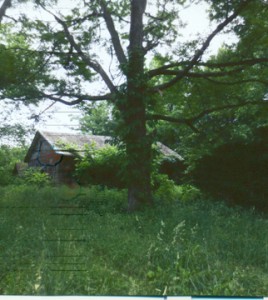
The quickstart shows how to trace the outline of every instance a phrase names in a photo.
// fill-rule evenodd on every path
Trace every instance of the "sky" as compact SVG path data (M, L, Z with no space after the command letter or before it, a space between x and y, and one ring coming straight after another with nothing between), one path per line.
M52 102L49 101L42 103L37 107L32 106L18 110L14 114L10 115L9 122L11 123L19 121L25 124L33 124L33 119L29 120L29 117L35 114L41 116L40 122L35 124L36 130L42 130L62 132L75 132L79 127L78 118L80 114L79 109L60 104L55 104L51 106ZM192 5L188 8L181 11L181 18L189 24L184 31L185 33L183 38L187 39L195 36L198 32L205 36L209 34L214 26L211 27L206 12L207 6L203 4ZM232 36L221 35L213 41L206 55L215 54L223 42L233 42L236 38ZM68 7L72 6L72 1L66 0L59 5L62 12L68 9ZM40 17L40 12L32 12L36 17ZM23 8L28 14L29 9L25 4ZM42 15L44 17L49 19L52 16Z

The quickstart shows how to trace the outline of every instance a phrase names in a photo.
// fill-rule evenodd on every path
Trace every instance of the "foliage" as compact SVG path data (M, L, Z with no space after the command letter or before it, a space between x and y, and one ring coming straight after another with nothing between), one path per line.
M45 73L46 65L44 62L44 57L41 52L37 55L33 55L30 49L31 37L24 34L9 22L0 24L0 35L1 39L0 50L0 62L1 66L0 75L0 90L1 114L0 139L1 143L6 143L18 146L25 146L28 137L33 130L33 126L28 126L25 124L21 124L21 121L18 115L21 106L25 105L34 104L36 105L38 101L37 90L37 84L40 88L40 79L45 80L46 76ZM20 95L29 95L21 101L16 101L22 96ZM27 1L21 0L23 1L17 1L16 5ZM8 101L12 98L13 101ZM3 1L7 3L9 1Z
M197 161L192 171L190 172L196 184L205 191L211 193L217 200L222 198L233 204L238 204L244 206L254 206L258 209L267 211L268 207L267 196L268 198L267 188L268 172L266 167L268 163L268 151L267 128L260 128L255 134L255 139L247 144L240 142L225 144L215 149L210 155L206 155Z
M21 148L13 148L7 145L1 145L0 148L0 186L2 186L10 184L14 181L14 177L12 173L14 169L15 165L15 163L17 163L23 160L26 150L27 149Z
M122 24L124 18L129 19L135 1L130 5L124 1L117 3L103 1L99 3L84 3L59 18L51 11L58 26L52 27L49 23L38 20L31 20L25 16L20 19L21 28L17 25L11 26L6 24L0 28L4 40L0 50L0 60L4 65L1 80L3 97L21 100L25 103L34 102L47 98L69 104L90 100L108 100L121 116L115 122L122 121L120 136L127 145L128 175L133 184L137 182L142 186L143 181L154 182L156 179L148 180L153 169L149 169L150 160L148 155L155 126L163 139L180 146L190 161L203 155L217 145L227 141L251 138L252 128L266 121L266 107L250 109L242 105L256 100L260 106L265 106L263 98L267 92L267 71L265 59L267 55L266 38L261 34L267 30L266 18L267 8L263 2L253 1L207 1L210 5L210 19L219 22L225 20L241 6L245 8L237 11L237 18L226 28L235 32L239 38L237 45L224 46L217 55L205 59L203 50L210 41L194 40L182 46L173 47L178 41L177 25L180 7L187 1L173 1L168 8L160 2L155 3L155 16L144 11L144 21L137 25L144 38L139 45L132 42L132 34L128 33L124 26L112 26ZM110 132L112 121L107 116L110 112L104 103L87 112L91 118L86 121L95 133ZM109 89L109 93L99 97L84 94L84 82L90 83L95 80L97 73ZM111 56L115 55L119 64L112 62L109 69L111 76L102 69L98 50L104 46ZM176 129L161 124L155 125L154 121L164 121L166 115L177 119L179 124L190 126L181 133ZM95 183L99 183L106 171L117 165L112 163L105 168L104 156L97 163L102 170L99 175L95 174ZM155 61L151 71L145 70L146 54L154 48ZM162 177L162 191L172 190L172 182ZM100 21L100 17L104 19L110 37L101 36L103 27ZM221 104L227 106L228 110L223 113L217 110ZM58 70L63 71L68 81L57 74ZM242 106L234 112L228 109L241 104ZM257 58L263 58L265 63L255 63ZM48 10L42 3L35 3L40 8ZM29 49L31 45L39 44L40 48ZM145 1L136 4L145 9ZM120 19L117 12L121 5L125 8L120 10ZM162 54L163 45L168 46L171 51L164 49ZM248 48L253 38L255 46ZM99 130L98 121L104 129ZM191 53L200 53L197 57ZM237 86L243 86L238 92ZM189 128L195 132L189 134ZM42 92L49 91L49 96ZM71 32L79 32L73 36ZM169 88L163 88L166 83ZM139 53L135 52L140 46ZM194 118L201 114L201 118ZM248 64L247 60L254 61ZM124 40L130 41L129 45Z
M10 25L1 25L0 30L0 34L2 42L0 46L0 62L3 67L0 73L0 92L1 100L12 99L17 99L26 94L29 95L24 98L23 102L26 106L30 103L37 104L38 98L38 93L37 93L41 80L45 81L48 77L46 75L46 64L44 64L44 56L41 52L37 55L32 55L31 48L30 50L31 37L20 32L14 27Z
M154 189L154 195L156 199L160 200L168 205L170 205L171 202L178 201L178 200L184 202L192 201L196 201L202 198L203 196L202 192L197 187L193 185L187 184L176 185L173 180L170 180L166 174L160 174L154 175L153 173L153 183L152 185Z
M214 203L201 199L197 201L174 201L165 206L161 200L156 201L155 209L127 215L122 209L125 204L126 191L110 190L98 187L75 189L50 187L40 188L36 186L11 186L0 189L0 216L1 258L0 293L4 295L162 295L179 295L250 296L264 296L268 290L267 216L235 208L229 208L222 203Z
M267 32L267 1L252 0L218 1L205 0L201 1L156 1L134 0L104 1L72 1L72 7L61 13L56 1L34 1L35 8L52 18L53 22L27 15L21 15L12 29L23 42L22 46L5 44L12 56L7 56L7 71L13 68L13 52L22 58L18 65L20 73L26 63L25 76L13 84L6 84L1 96L28 104L50 99L70 106L89 102L108 101L115 116L115 122L110 123L105 118L105 108L99 107L88 112L92 118L85 123L92 125L92 130L103 133L109 131L108 125L116 125L116 136L125 144L127 165L130 211L146 204L152 204L151 189L152 162L150 158L151 146L156 139L156 130L160 131L164 139L173 139L166 144L175 143L176 147L182 146L182 150L190 160L203 155L208 145L219 145L226 135L229 139L248 136L251 132L245 121L240 124L240 120L249 117L253 119L250 124L260 123L256 118L260 108L252 115L247 107L252 105L258 107L267 107L264 98L267 93L267 37L262 33ZM208 16L211 20L211 32L206 36L201 34L191 39L182 40L183 31L186 25L182 23L181 12L187 7L197 3L208 4ZM211 57L207 55L214 38L224 32L235 33L238 41L230 45L225 45L218 55ZM159 129L165 121L184 126L182 134L172 127ZM193 143L201 147L199 153L194 151ZM101 120L102 130L96 128L97 121ZM108 54L110 63L104 63L104 58ZM224 130L226 123L232 130ZM150 65L153 56L157 62ZM191 147L190 151L186 148L190 143ZM101 82L97 87L92 84ZM184 145L180 143L185 138Z
M155 172L154 172L152 176L152 186L154 190L154 195L157 199L161 199L164 203L167 202L167 204L171 201L178 199L177 187L172 179L171 181L166 174L159 174Z
M28 168L25 170L21 179L22 182L28 185L31 185L41 187L49 185L51 183L51 179L49 175L41 170L42 169L34 168Z
M102 148L98 149L92 144L85 148L85 152L83 157L77 159L76 170L76 176L79 183L83 184L103 185L108 187L121 188L126 188L126 183L125 164L126 158L125 154L116 147L117 146L108 145Z
M83 117L79 119L80 127L81 131L88 134L100 135L109 136L113 136L116 126L116 122L112 114L110 106L106 103L101 102L103 103L101 103L97 105L92 104L92 105L81 108L83 109Z
M25 147L27 138L29 134L32 130L28 127L19 123L17 123L13 125L8 124L8 122L5 123L4 120L0 128L0 140L2 144L7 144L11 145L15 144L17 147L20 146ZM9 112L10 116L11 112Z
M225 143L236 142L246 142L254 137L254 130L261 126L267 125L267 118L268 108L267 101L264 101L267 93L267 83L264 78L268 75L266 66L259 66L239 73L239 69L231 71L231 73L226 76L217 77L205 75L211 73L207 67L196 68L193 73L200 74L181 81L176 85L163 93L158 101L161 103L156 106L157 113L172 117L179 122L168 123L161 121L156 125L158 138L166 144L175 149L190 163L204 155L209 153L212 149ZM217 55L210 57L209 63L219 64L238 59L237 54L237 48L233 49L224 45L219 51ZM251 81L246 78L252 77ZM158 64L156 58L154 63ZM220 71L216 68L215 72Z
M201 192L196 186L188 184L183 184L176 187L178 196L178 199L181 201L195 201L200 199L203 197L204 197Z
M100 185L112 188L126 188L128 177L126 170L126 155L124 149L111 145L107 145L103 148L97 149L94 143L85 147L84 157L77 157L76 170L76 177L79 183L83 185ZM152 166L152 187L154 191L158 191L157 193L162 196L168 198L172 195L175 197L175 183L181 182L182 173L185 167L183 163L175 159L171 159L165 158L155 147L154 152L154 163Z

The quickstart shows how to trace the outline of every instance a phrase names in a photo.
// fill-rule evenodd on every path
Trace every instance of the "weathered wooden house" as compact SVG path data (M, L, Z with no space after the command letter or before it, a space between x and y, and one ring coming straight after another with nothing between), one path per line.
M28 165L30 167L37 167L51 176L53 182L57 184L63 184L70 185L75 184L74 176L73 176L75 169L75 157L78 155L83 156L85 145L93 144L98 149L103 147L108 144L111 138L106 136L87 135L68 133L62 133L43 131L37 131L24 160ZM157 145L163 154L168 157L172 156L180 160L183 160L178 154L166 146L158 142ZM75 149L73 151L65 149Z
M98 148L104 147L106 142L110 138L103 136L98 136L67 133L62 133L43 131L37 131L24 160L28 165L30 167L38 167L43 171L47 173L51 176L53 182L57 184L65 184L70 185L75 183L73 175L75 170L75 156L78 155L83 155L83 150L85 145L95 143L93 144ZM73 151L65 150L69 148L74 148L76 155L75 155Z

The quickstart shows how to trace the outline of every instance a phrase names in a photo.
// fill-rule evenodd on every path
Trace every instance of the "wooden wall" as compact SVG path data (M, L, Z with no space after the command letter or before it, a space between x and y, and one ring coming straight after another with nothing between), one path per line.
M40 167L42 170L50 175L54 183L59 184L64 184L71 185L75 184L74 176L75 166L74 156L67 156L56 153L46 140L40 138L37 142L35 146L29 161L29 167Z

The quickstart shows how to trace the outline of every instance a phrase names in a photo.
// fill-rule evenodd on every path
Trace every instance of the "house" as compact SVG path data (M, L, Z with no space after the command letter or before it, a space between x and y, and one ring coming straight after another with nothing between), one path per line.
M75 158L78 155L83 156L85 144L86 145L94 144L97 150L108 144L112 137L92 135L86 135L70 133L62 133L43 131L37 131L25 157L24 161L27 163L29 167L38 167L43 171L47 173L51 176L53 182L57 184L64 184L71 185L75 183L73 176L75 169ZM181 156L166 146L158 142L157 145L164 156L170 157L174 157L179 160L182 160ZM73 147L74 151L71 150Z

